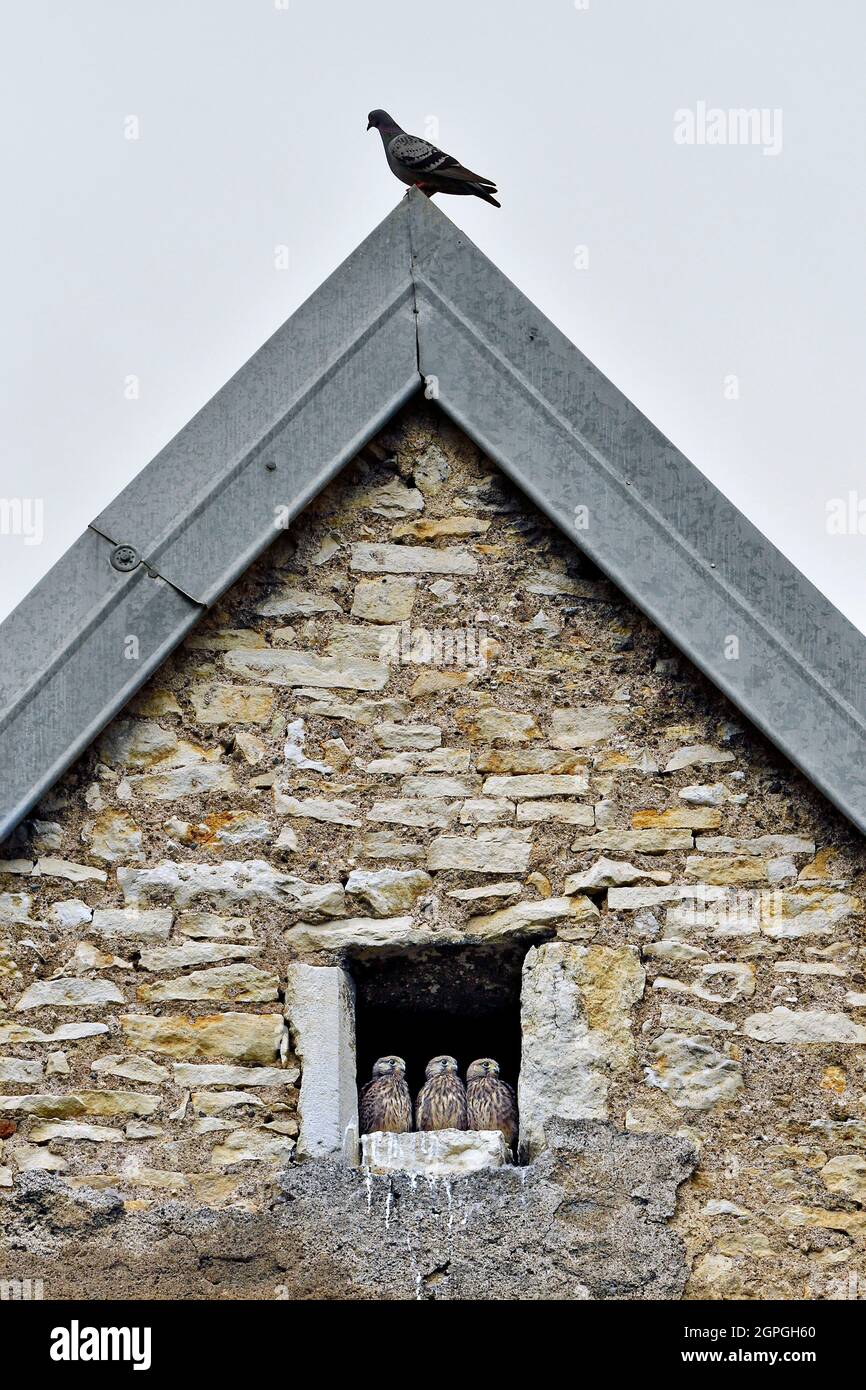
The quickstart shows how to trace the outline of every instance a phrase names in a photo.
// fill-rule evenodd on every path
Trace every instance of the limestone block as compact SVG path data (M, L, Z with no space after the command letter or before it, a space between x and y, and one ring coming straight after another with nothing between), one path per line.
M384 662L361 658L346 661L330 656L321 656L302 650L282 649L228 651L223 658L227 669L254 680L263 680L277 686L298 686L377 691L381 690L388 681L389 669Z
M244 962L201 970L197 970L176 978L144 983L137 988L136 998L143 1002L182 1001L257 1003L278 1001L279 979L274 975Z
M266 687L251 687L214 683L194 687L191 696L197 721L205 725L236 724L265 724L273 716L274 692Z
M696 766L704 766L722 763L730 763L734 761L734 755L711 745L698 744L685 746L677 750L668 761L663 770L668 773Z
M464 1131L448 1129L434 1132L394 1133L375 1132L361 1136L361 1165L377 1175L395 1172L419 1173L432 1177L458 1177L483 1170L499 1168L508 1162L508 1153L503 1136L499 1131Z
M373 734L378 744L384 749L399 751L412 750L430 750L437 749L441 743L442 733L441 728L434 724L406 724L384 721L374 727Z
M418 898L432 889L433 881L425 871L419 869L403 870L386 868L375 870L364 870L356 869L351 872L345 886L347 897L357 899L376 917L385 917L411 912Z
M538 774L536 775L515 775L491 776L484 781L482 791L485 796L506 798L516 800L527 798L543 798L563 796L576 796L585 793L588 787L587 776L578 775Z
M38 981L29 987L14 1006L17 1011L46 1007L97 1007L112 1003L125 1003L125 998L117 986L108 981L73 978L60 978Z
M555 1116L569 1120L606 1118L608 1088L611 1077L631 1065L635 1053L631 1028L631 1009L643 994L646 977L636 948L593 946L554 941L530 949L524 962L521 1007L523 1050L518 1089L521 1153L531 1159L544 1148L546 1123Z
M578 895L565 897L551 897L538 901L521 902L490 914L471 917L467 924L467 930L476 936L491 940L503 939L516 935L524 935L547 931L551 924L564 923L579 925L598 917L598 910L589 898Z
M355 588L351 612L352 616L377 623L388 624L407 621L411 616L415 599L417 583L416 579L397 576L379 576L375 578L359 580Z
M477 572L478 563L474 555L466 548L457 546L438 549L432 547L390 544L354 543L351 547L351 569L356 572L400 574L455 574L472 575Z
M325 967L294 963L289 966L286 1002L286 1014L293 1042L293 1049L303 1066L299 1103L300 1133L298 1141L299 1157L344 1156L349 1163L356 1160L358 1135L354 1006L354 986L350 976L339 967Z
M618 722L622 717L622 711L614 707L601 705L580 710L556 709L552 715L550 742L557 747L571 749L589 747L608 738L616 731Z
M342 613L340 605L333 599L325 595L297 587L286 586L276 592L256 608L257 613L264 616L297 617L307 617L324 613Z
M172 926L172 912L167 909L141 910L134 907L125 909L116 908L96 909L93 913L88 932L105 940L126 939L141 941L167 940Z
M709 1038L666 1031L654 1040L649 1053L651 1064L646 1070L647 1083L666 1091L676 1107L707 1111L717 1104L735 1099L743 1084L742 1072L738 1061L719 1051Z
M801 1044L839 1043L860 1044L866 1042L866 1026L856 1023L844 1014L823 1010L794 1011L784 1007L776 1007L770 1013L756 1014L747 1017L742 1026L742 1032L747 1036L762 1042Z
M406 946L423 944L433 940L434 934L431 929L419 926L411 916L369 917L348 918L323 924L316 924L300 921L285 932L285 939L293 950L299 952L352 950L358 952L373 950L401 949Z
M136 859L141 857L142 833L130 815L124 810L108 810L101 813L86 833L92 854L96 857L113 862L124 858Z
M128 1045L136 1050L174 1057L181 1060L228 1060L250 1063L275 1064L278 1058L284 1031L282 1016L275 1013L260 1014L252 1013L225 1012L192 1018L181 1015L150 1016L141 1014L127 1015L120 1018L121 1030Z
M534 715L515 711L483 706L477 709L465 708L456 711L455 718L458 725L472 742L489 743L499 740L509 743L521 743L542 737Z
M134 1093L130 1091L97 1090L60 1094L35 1094L13 1097L0 1096L0 1111L17 1111L47 1119L73 1118L83 1115L148 1115L157 1110L161 1102L158 1096Z
M232 771L220 762L202 760L167 769L128 777L127 782L134 795L158 801L169 801L188 796L238 790Z
M532 850L532 842L523 837L529 832L517 832L506 829L480 830L476 836L439 836L431 842L428 852L427 866L429 870L458 869L487 873L526 872Z
M600 857L590 868L568 876L564 888L564 893L581 892L592 893L633 884L643 879L648 879L652 882L661 884L670 882L672 876L669 872L643 870L627 862L615 861L604 856Z

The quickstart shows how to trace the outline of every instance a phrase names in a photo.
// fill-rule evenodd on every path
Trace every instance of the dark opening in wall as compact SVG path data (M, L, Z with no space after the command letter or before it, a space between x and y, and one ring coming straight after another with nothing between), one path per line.
M482 1057L493 1057L500 1063L500 1076L516 1089L521 1057L520 1004L521 969L527 946L492 949L481 947L442 947L434 950L353 962L351 969L356 987L356 1035L359 1085L369 1080L373 1063L381 1056L396 1052L407 1062L407 1081L413 1100L423 1083L426 1063L435 1056L449 1053L457 1059L462 1078L471 1062Z

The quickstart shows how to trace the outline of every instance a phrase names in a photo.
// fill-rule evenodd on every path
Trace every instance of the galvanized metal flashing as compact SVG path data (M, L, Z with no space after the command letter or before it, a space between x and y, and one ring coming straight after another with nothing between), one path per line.
M405 199L105 510L0 627L0 841L9 833L186 635L201 615L419 386L407 204ZM118 550L139 557L132 570L117 564Z
M410 201L422 375L435 375L439 405L683 651L862 831L866 831L866 639L602 373L579 352L509 280L425 199Z
M426 379L434 378L438 404L859 828L866 832L866 640L793 566L518 290L427 198L413 189L359 248L95 520L91 527L0 627L0 838L5 837L231 583Z

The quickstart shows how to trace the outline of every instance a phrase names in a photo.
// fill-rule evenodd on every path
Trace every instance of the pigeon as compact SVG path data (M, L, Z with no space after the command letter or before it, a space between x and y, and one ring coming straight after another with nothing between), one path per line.
M369 112L367 130L376 129L380 133L389 167L396 177L408 185L417 187L429 197L438 192L460 195L473 195L498 208L502 206L493 195L498 191L493 182L474 173L463 166L455 159L424 139L405 132L385 110L377 109Z

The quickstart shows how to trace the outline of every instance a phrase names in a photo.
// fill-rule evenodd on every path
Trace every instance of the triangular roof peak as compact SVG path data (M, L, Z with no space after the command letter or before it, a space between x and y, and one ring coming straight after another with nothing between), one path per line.
M299 511L424 383L440 407L861 830L866 830L866 638L565 338L429 199L414 190L102 513L0 627L0 836L6 835L155 670L201 615L275 537L276 524Z

